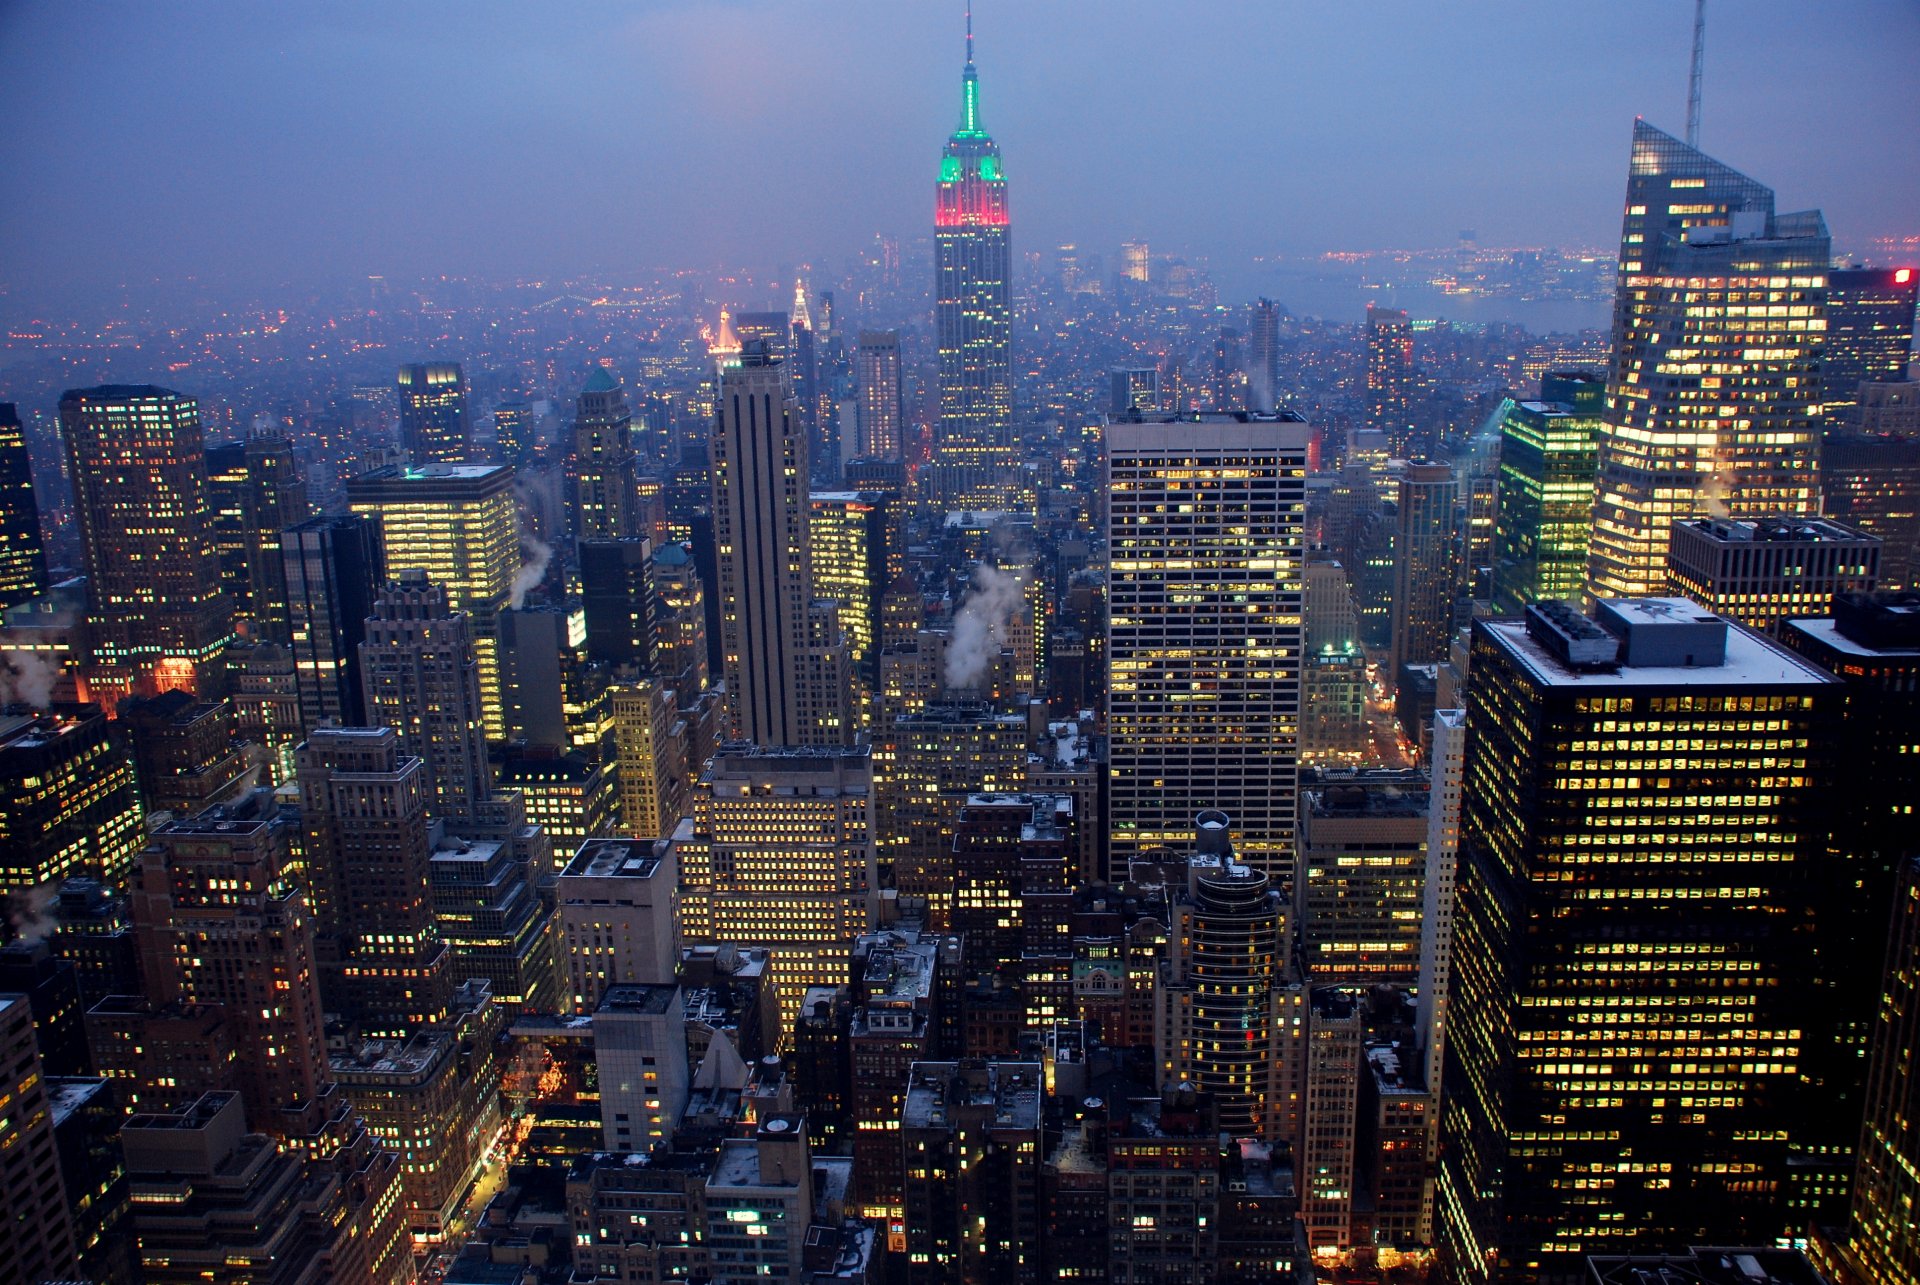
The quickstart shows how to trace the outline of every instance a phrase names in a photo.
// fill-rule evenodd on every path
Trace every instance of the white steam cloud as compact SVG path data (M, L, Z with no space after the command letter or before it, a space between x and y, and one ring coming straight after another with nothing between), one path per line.
M1008 642L1008 627L1024 605L1025 571L1012 574L982 562L975 569L971 588L954 617L952 633L945 656L945 679L948 689L967 689L982 686L993 660Z
M57 899L59 884L53 880L32 888L18 890L5 898L7 914L14 940L31 944L44 940L52 934L57 926L57 919L52 912Z
M35 652L18 650L0 651L0 707L17 703L43 711L50 708L60 673L59 665L50 658Z
M523 606L527 594L545 579L553 554L552 546L533 537L522 537L523 553L530 555L530 559L523 563L512 581L510 607L517 610Z

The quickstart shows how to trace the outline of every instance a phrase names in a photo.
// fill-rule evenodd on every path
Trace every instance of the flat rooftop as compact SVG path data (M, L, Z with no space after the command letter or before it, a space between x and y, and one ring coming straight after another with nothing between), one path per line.
M580 846L564 868L561 877L582 877L652 879L662 864L660 854L669 840L612 839L591 839Z
M1674 523L1675 532L1684 531L1702 538L1723 543L1877 543L1876 537L1828 519L1795 516L1741 520L1706 518L1686 520Z
M663 1015L669 1011L679 990L678 985L662 984L627 984L609 986L599 1004L599 1011L613 1011L641 1015Z
M1039 1062L934 1063L914 1063L902 1114L904 1129L944 1129L956 1124L954 1113L961 1107L992 1111L992 1129L1038 1129L1041 1121L1042 1070Z
M1842 632L1833 618L1795 618L1781 622L1783 628L1790 629L1822 642L1841 654L1864 659L1899 657L1920 657L1920 647L1876 647L1859 641Z
M513 469L506 465L453 463L436 463L417 466L389 465L348 480L347 489L350 500L378 494L391 494L397 489L413 499L436 499L435 492L450 485L464 492L476 488L489 491L494 484L504 489L511 486Z
M1741 688L1783 688L1817 686L1836 681L1828 673L1757 634L1730 624L1727 630L1725 663L1717 666L1622 666L1609 670L1577 670L1566 667L1528 634L1524 621L1516 619L1494 619L1477 622L1498 645L1508 652L1545 687L1620 691L1664 687Z

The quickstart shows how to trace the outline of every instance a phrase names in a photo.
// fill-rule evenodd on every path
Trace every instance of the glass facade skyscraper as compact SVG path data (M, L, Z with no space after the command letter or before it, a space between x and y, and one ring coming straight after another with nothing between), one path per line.
M1822 398L1828 433L1860 429L1860 384L1869 382L1890 383L1908 379L1920 291L1920 270L1911 267L1835 270L1829 276L1828 327L1821 363Z
M0 403L0 610L43 593L47 586L47 571L28 449L22 425L13 403Z
M1493 603L1502 614L1517 614L1532 602L1577 598L1584 587L1604 400L1604 382L1577 372L1544 375L1539 400L1506 400L1499 411L1500 441L1493 567Z
M1640 120L1634 130L1613 328L1613 353L1589 561L1588 592L1593 597L1635 597L1664 591L1669 527L1678 519L1705 515L1737 518L1813 514L1819 509L1818 456L1821 421L1819 365L1825 333L1830 239L1820 213L1775 214L1772 191Z

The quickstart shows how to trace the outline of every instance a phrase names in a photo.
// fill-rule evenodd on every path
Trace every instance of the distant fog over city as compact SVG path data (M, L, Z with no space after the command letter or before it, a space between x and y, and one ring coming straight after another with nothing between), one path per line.
M951 70L961 56L961 4L695 2L641 4L5 5L0 14L10 90L0 153L10 197L0 208L0 312L10 319L58 311L128 283L196 280L208 288L341 287L370 275L628 279L681 268L838 271L876 235L919 237L941 137L959 110ZM1105 252L1133 237L1208 265L1226 300L1271 293L1299 308L1357 321L1371 283L1315 284L1300 266L1329 251L1448 250L1467 231L1484 247L1603 248L1618 234L1619 177L1635 115L1676 131L1683 127L1692 6L1675 0L1590 4L1014 4L983 0L974 13L985 86L981 112L1017 185L1015 258L1073 242ZM1717 9L1706 51L1702 147L1772 179L1785 208L1823 207L1839 254L1868 259L1920 201L1910 122L1920 118L1920 8L1894 0L1822 5L1756 0ZM1533 325L1604 324L1599 313Z

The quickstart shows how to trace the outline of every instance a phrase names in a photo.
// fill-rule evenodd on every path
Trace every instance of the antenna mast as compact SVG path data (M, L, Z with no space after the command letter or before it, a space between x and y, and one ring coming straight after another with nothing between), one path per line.
M971 66L973 62L973 37L971 17L971 4L969 0L965 8L966 64Z
M1705 0L1695 0L1692 52L1686 119L1686 141L1689 147L1698 148L1701 108L1701 89L1704 55L1704 14Z

